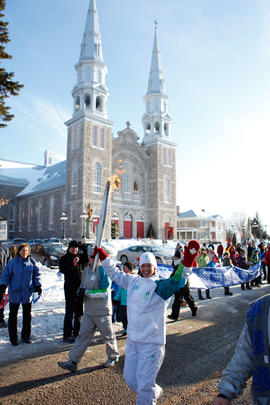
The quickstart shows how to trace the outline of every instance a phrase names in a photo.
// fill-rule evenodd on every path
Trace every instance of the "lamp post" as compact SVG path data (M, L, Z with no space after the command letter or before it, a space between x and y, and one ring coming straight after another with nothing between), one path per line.
M60 218L60 220L62 224L62 230L63 234L62 238L65 239L65 222L66 222L68 218L65 213L66 212L63 212Z
M88 216L88 215L85 210L84 210L82 214L81 213L80 217L82 221L82 239L86 238L85 237L85 229L86 219Z

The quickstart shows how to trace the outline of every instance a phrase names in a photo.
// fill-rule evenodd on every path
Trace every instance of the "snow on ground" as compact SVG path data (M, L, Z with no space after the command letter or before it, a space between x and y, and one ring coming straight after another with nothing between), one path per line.
M38 302L32 305L32 332L31 336L32 344L26 344L22 343L16 347L12 346L9 342L8 331L5 327L0 329L0 364L21 359L27 358L35 354L40 354L48 349L56 350L63 345L62 339L65 308L64 291L63 289L64 279L63 275L57 275L59 269L50 269L40 264L39 263L41 274L43 293ZM224 288L217 288L211 291L212 300L198 301L197 291L192 290L192 294L200 307L207 306L208 311L213 311L213 317L216 308L222 310L229 300L249 292L242 292L240 286L235 286L230 288L234 295L232 297L224 297ZM132 240L114 240L107 242L103 240L102 244L111 248L116 256L118 249L122 249L130 245L145 243L145 240L138 241L134 239ZM170 240L166 246L168 253L173 254L176 243ZM20 307L18 318L18 333L19 339L22 325L22 312ZM121 331L122 327L121 323L114 323L114 331ZM187 313L189 316L190 312L188 307L181 307L181 315ZM147 243L153 243L162 247L162 241L152 241ZM8 305L5 309L5 319L8 319L9 310ZM265 283L264 286L269 286Z

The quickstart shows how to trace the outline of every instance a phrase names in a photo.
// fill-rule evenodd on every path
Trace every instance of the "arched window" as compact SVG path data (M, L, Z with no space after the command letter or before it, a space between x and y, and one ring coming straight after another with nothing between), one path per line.
M167 178L165 178L165 185L164 183L165 189L165 202L170 202L171 200L171 187L170 180Z
M164 132L166 136L169 136L169 127L167 123L165 123L164 126Z
M102 189L101 191L102 172L102 167L101 163L97 162L96 161L95 168L95 192L100 193L101 193Z
M154 129L155 133L159 133L160 131L160 124L157 120L157 122L155 122Z
M101 111L102 111L102 100L100 96L97 96L96 99L96 110Z
M151 131L151 127L150 123L147 123L145 127L145 132L147 136Z
M125 198L130 198L130 194L131 188L130 184L131 182L131 173L130 164L127 162L125 162L123 167L125 171L123 176L124 184L124 190Z
M91 95L87 94L85 96L85 108L88 109L90 108L91 102L90 96Z
M80 98L78 95L76 98L75 107L75 108L77 112L80 108Z
M75 163L72 170L72 194L75 194L77 192L78 180L78 175L79 167L77 163Z

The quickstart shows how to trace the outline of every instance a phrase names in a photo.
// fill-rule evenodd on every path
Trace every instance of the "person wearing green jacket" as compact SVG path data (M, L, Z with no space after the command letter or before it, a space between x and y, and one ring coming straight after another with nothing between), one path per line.
M209 257L205 248L201 248L199 255L196 260L197 266L200 267L207 267L209 262ZM198 298L201 300L205 299L203 298L201 289L199 289L197 290L198 294ZM211 299L210 294L210 289L206 289L205 291L207 300L208 299Z

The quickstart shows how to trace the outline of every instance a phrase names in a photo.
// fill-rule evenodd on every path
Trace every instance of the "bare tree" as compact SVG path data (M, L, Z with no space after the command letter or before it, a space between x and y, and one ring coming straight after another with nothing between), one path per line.
M237 211L232 213L230 220L232 223L237 229L237 230L241 236L241 240L244 240L248 238L247 226L248 222L248 218L247 214L243 211Z

